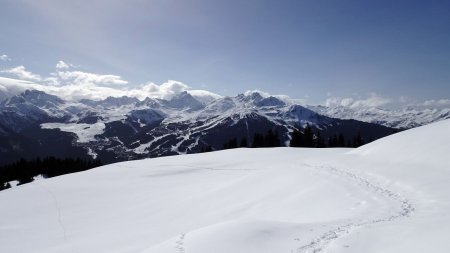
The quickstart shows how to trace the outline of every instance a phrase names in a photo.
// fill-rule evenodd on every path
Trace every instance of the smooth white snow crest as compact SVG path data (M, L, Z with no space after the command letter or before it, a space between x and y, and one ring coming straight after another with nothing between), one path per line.
M357 149L312 149L290 148L260 149L237 149L217 152L150 159L112 164L84 172L34 182L0 192L0 243L3 252L77 252L184 253L315 252L383 252L387 253L410 252L450 252L448 237L450 233L450 164L447 156L450 152L450 119L441 122L393 135Z

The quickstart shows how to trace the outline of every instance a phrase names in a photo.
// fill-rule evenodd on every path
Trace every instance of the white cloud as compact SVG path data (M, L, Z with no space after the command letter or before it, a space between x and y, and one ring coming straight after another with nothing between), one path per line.
M254 93L259 93L262 97L266 98L270 97L274 97L282 101L287 104L293 104L306 105L307 103L307 97L309 96L305 96L305 98L292 98L287 95L280 94L276 95L271 94L267 92L255 89L256 90L247 90L246 92L242 93L247 96L251 95Z
M201 97L212 97L216 99L219 98L223 97L219 95L211 92L210 91L202 90L188 90L188 91L192 96Z
M119 76L115 75L104 75L98 74L79 71L61 71L57 72L58 78L62 81L71 84L85 85L89 84L96 85L125 85L129 82L124 80Z
M211 102L215 100L216 99L223 97L219 95L205 90L188 90L189 95L190 94L196 99L201 102L206 104Z
M188 85L178 81L170 80L160 85L150 82L135 88L130 88L125 86L129 82L116 75L105 75L81 71L72 69L76 66L61 60L55 65L56 71L47 77L42 77L26 70L24 66L20 66L2 71L2 73L8 73L16 76L22 80L18 80L0 77L0 91L4 94L14 95L28 89L34 89L43 91L60 97L67 100L74 101L82 99L87 99L100 100L110 96L116 97L121 96L128 96L135 97L142 100L148 97L154 98L169 99L178 94L184 91L188 91L193 96L204 102L208 102L221 96L204 90L194 90ZM6 93L5 89L11 91Z
M5 78L0 77L0 101L7 98L15 95L22 92L27 89L34 89L32 88L28 88L31 83L31 82L13 79Z
M411 100L412 99L406 96L400 96L399 99L400 102L404 104L409 103Z
M17 67L9 69L3 70L0 72L5 73L12 74L18 77L23 80L37 81L41 81L42 79L40 75L36 74L34 74L26 70L24 66L17 66Z
M374 93L371 93L368 98L360 100L356 100L352 105L352 106L357 107L377 107L385 105L391 103L391 99L385 98L378 95Z
M272 96L268 93L257 89L253 90L246 90L248 91L244 92L244 95L248 96L253 94L254 93L258 93L263 97L267 97Z
M424 106L429 107L450 107L450 99L437 99L439 100L431 99L433 100L428 100L423 103Z
M140 87L141 88L131 90L130 93L134 95L134 96L138 96L138 93L143 93L150 97L154 97L164 99L169 99L173 97L173 96L182 92L185 91L189 90L190 88L189 86L181 82L173 80L168 80L168 81L160 85L159 85L152 83L148 83Z
M69 63L63 62L65 61L60 60L56 65L56 69L62 70L60 69L70 69L68 68L73 67L73 65Z
M342 106L346 107L351 106L354 101L354 99L352 98L348 98L330 97L332 98L328 98L325 102L325 105L329 107Z
M16 76L22 80L35 81L39 82L40 81L52 85L96 85L124 85L128 84L128 81L124 80L119 76L115 75L105 75L74 70L68 70L73 67L75 67L71 64L63 61L59 61L56 65L57 73L51 73L49 77L44 78L39 75L26 70L25 66L19 66L12 68L3 70L0 72L11 74Z
M182 92L186 91L199 100L206 103L223 96L204 90L197 90L182 82L170 80L159 85L151 82L142 85L134 88L127 86L128 82L117 75L105 75L74 70L75 66L60 60L55 66L56 71L48 76L42 77L27 70L24 66L20 66L0 71L0 73L7 73L17 76L20 80L0 77L0 99L14 95L29 89L34 89L58 96L69 101L76 101L82 99L87 99L100 100L110 96L116 97L123 96L135 97L142 100L147 97L165 99L169 99ZM410 99L406 97L401 97L395 100L383 97L375 93L370 93L367 97L363 98L356 93L351 97L330 97L325 101L325 105L332 107L341 106L355 108L366 107L364 108L379 107L401 105L406 106L435 108L450 107L450 99L434 99L423 102L417 102L411 103ZM284 95L272 95L288 103L306 104L306 100L302 99L292 99ZM264 97L271 96L269 93L257 90L244 92L248 95L254 92L258 92Z
M168 81L160 85L155 84L150 82L138 88L127 91L127 95L130 96L136 97L140 99L144 99L146 97L158 98L163 99L171 99L172 97L185 91L189 92L191 95L205 103L209 102L214 99L222 96L205 90L194 90L188 85L178 81L172 80L168 80Z
M0 61L10 61L11 60L8 55L4 54L2 55L0 55Z
M345 99L349 101L353 101L353 99L351 98L346 98L334 97L330 97L332 98L327 98L324 104L326 105L324 106L331 107L343 106L347 106L349 105L345 102L342 101Z
M382 97L378 95L375 93L370 93L368 97L363 99L348 98L344 98L336 97L329 98L325 101L325 105L329 107L334 107L339 106L355 108L360 107L378 107L386 105L392 102L392 100L387 98Z
M329 107L347 107L355 109L358 108L376 108L387 109L385 108L394 109L439 109L450 108L450 99L433 99L421 102L405 96L401 96L396 99L392 99L380 96L374 93L370 93L368 97L364 98L345 98L335 97L329 98L325 101L325 105Z
M212 100L209 96L217 98L221 96L214 93L202 90L193 90L187 85L181 82L170 80L160 85L149 83L136 88L131 89L100 86L90 83L75 83L59 85L59 83L55 85L49 83L43 84L7 78L0 77L0 91L9 96L15 95L28 89L40 90L60 97L66 100L73 101L77 101L83 99L101 100L111 96L115 97L126 96L135 97L141 100L145 99L146 97L168 99L184 91L188 91L193 96L200 99L205 102Z

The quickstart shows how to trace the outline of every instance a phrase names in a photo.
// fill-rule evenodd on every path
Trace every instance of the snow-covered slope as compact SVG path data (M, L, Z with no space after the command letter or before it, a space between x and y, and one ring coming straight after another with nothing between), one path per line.
M450 120L443 121L401 132L388 138L383 138L373 142L349 153L357 155L373 160L381 160L389 156L389 163L407 163L416 165L420 164L430 169L433 168L442 167L443 164L448 166L450 171L450 161L447 156L450 154Z
M448 235L450 231L450 193L448 183L450 179L450 164L446 156L450 153L450 121L448 120L390 136L356 150L342 149L301 149L287 148L265 149L239 149L208 153L151 159L113 164L88 171L35 182L0 192L0 244L5 252L134 252L138 253L191 252L195 253L264 252L414 252L449 252Z
M409 199L415 210L410 218L398 223L386 223L374 229L367 227L361 230L360 235L350 239L355 244L355 249L366 252L365 248L385 246L377 252L450 252L450 246L448 239L450 224L450 189L448 183L450 179L450 161L447 156L450 152L450 119L402 132L366 145L349 153L349 161L356 163L352 167L364 168L365 172L371 176L373 182L390 187ZM380 240L373 240L376 236Z

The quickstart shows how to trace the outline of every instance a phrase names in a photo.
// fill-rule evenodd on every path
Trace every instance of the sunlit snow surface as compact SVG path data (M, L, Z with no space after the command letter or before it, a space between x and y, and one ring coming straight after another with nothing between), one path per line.
M88 171L35 182L0 192L0 238L1 252L111 252L161 253L172 252L214 253L351 252L450 252L448 237L450 233L450 162L450 120L403 132L380 140L355 150L343 149L303 149L287 148L265 149L239 149L193 155L186 155L119 163Z
M77 136L77 142L84 143L94 140L96 135L102 134L105 128L105 124L100 122L100 123L91 124L77 123L45 123L40 125L44 129L59 129L65 132L74 132Z

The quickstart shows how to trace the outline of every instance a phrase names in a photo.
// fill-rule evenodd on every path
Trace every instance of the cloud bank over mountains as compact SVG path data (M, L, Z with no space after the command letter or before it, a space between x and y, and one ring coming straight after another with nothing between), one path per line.
M40 75L34 74L26 70L24 66L18 66L16 67L0 71L3 73L11 74L16 76L22 80L37 81L41 81L42 79Z
M20 79L0 78L0 91L5 97L19 93L28 89L34 89L43 91L50 94L56 95L66 100L75 101L82 99L102 100L110 96L116 97L123 96L135 97L142 100L148 97L166 99L170 98L185 91L200 98L203 97L218 98L222 96L205 90L197 90L193 89L188 85L178 81L170 80L159 85L151 82L146 83L134 88L127 87L128 82L117 75L91 73L78 70L74 65L60 60L55 67L55 72L50 73L49 77L43 77L29 71L23 66L14 67L1 70L1 74L7 74Z
M325 102L325 106L332 107L340 106L353 108L362 107L381 107L389 104L395 102L391 99L387 98L385 98L375 93L370 93L368 97L360 99L350 98L332 97L328 98Z
M170 99L178 94L186 91L203 102L208 102L223 96L205 90L195 89L188 85L182 82L174 80L169 80L161 84L157 84L149 82L136 87L130 87L129 82L118 75L106 74L100 74L82 71L75 65L59 60L55 66L55 71L46 76L42 76L31 72L22 65L8 68L4 68L0 70L1 74L20 79L20 80L10 78L0 77L0 100L27 90L37 89L50 94L56 95L68 101L76 101L83 99L101 100L110 96L115 97L125 96L134 97L142 100L147 97L165 99ZM359 96L349 97L329 97L321 104L328 107L346 107L354 109L363 108L404 107L437 108L446 108L450 107L450 99L433 99L421 102L413 101L404 97L396 99L384 97L375 93L371 93L364 97ZM286 95L271 95L281 99L304 105L309 103L304 99L295 99L291 98ZM0 55L0 60L5 61L11 61L7 55ZM272 94L257 90L260 94L267 97ZM248 91L245 93L250 93L255 91Z

